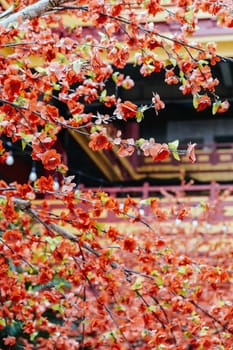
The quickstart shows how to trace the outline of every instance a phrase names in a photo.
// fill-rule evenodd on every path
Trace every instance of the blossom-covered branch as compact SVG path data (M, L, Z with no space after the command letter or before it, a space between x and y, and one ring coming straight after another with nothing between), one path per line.
M45 14L47 12L52 10L58 6L68 1L66 0L40 0L33 4L27 6L19 11L17 11L11 14L2 20L0 22L0 26L7 28L12 25L16 26L19 21L21 21L30 20ZM70 2L73 0L69 1Z

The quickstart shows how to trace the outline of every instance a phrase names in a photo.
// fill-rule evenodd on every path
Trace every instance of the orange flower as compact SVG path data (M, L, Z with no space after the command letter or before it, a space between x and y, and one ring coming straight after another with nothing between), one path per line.
M47 269L43 269L42 271L42 268L39 276L39 280L38 278L40 284L46 283L51 280L52 280L53 276L53 274L51 270Z
M156 198L152 198L150 202L150 207L151 205L152 210L157 210L158 208L158 199Z
M60 153L59 155L55 149L50 149L52 150L47 150L47 151L40 155L40 158L45 168L45 169L50 170L54 170L61 162L61 158Z
M48 104L47 106L46 104L45 110L44 112L46 116L52 120L54 120L55 117L55 119L59 116L58 109L54 106Z
M6 230L3 235L3 239L8 242L14 242L18 240L22 240L22 234L19 230L19 229L15 228L17 229Z
M24 332L28 334L32 334L35 330L35 326L33 322L31 321L29 321L24 325L23 330Z
M124 213L127 213L130 209L131 208L137 208L138 206L138 205L137 201L132 198L129 195L128 197L124 199L123 208Z
M137 105L129 101L125 101L124 103L120 103L118 106L118 110L122 116L125 121L128 118L134 118L136 116L137 110Z
M188 144L187 153L186 151L187 156L189 159L190 160L194 163L196 161L195 150L196 143L192 144L190 143Z
M165 81L168 85L177 84L179 83L179 78L175 75L174 70L174 68L171 69L167 70L166 69L165 77Z
M5 80L4 85L4 92L10 97L14 98L14 95L18 95L19 94L23 84L22 80L19 77L11 76Z
M36 181L36 185L39 189L41 192L52 191L54 190L53 185L54 187L54 180L52 176L50 174L48 177L42 176Z
M105 97L103 103L104 101L105 106L109 108L113 106L116 102L116 99L114 95L110 95L112 96L107 96Z
M112 144L109 140L106 134L103 131L98 133L97 132L93 133L90 137L91 141L89 143L89 147L93 150L95 151L105 149L110 149L112 148Z
M148 13L154 16L159 12L163 11L163 7L159 4L157 0L150 0L147 6L148 10Z

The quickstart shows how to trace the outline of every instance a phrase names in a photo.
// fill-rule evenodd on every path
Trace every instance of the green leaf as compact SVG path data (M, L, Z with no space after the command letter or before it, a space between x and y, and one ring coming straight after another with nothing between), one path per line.
M0 318L0 324L1 328L5 326L6 324L6 322L4 318Z
M208 65L208 61L204 60L199 60L198 63L199 67L203 68L201 67L204 65Z
M40 67L35 67L34 69L38 72L44 75L47 75L47 71L46 68Z
M114 72L112 75L112 79L114 82L115 84L117 81L118 75L121 73L118 72Z
M102 334L102 338L105 339L109 339L113 341L111 342L115 342L116 338L117 334L116 336L117 331L113 330L112 331L106 332Z
M23 152L26 147L27 145L27 142L23 139L21 139L21 144Z
M60 304L53 304L51 308L53 309L51 310L57 311L61 314L64 314L65 310L63 306Z
M196 109L198 106L198 97L199 96L195 95L193 97L193 107Z
M159 275L156 279L156 285L159 287L163 286L163 280Z
M189 338L191 334L189 331L185 330L183 333L185 338Z
M170 66L171 65L175 67L177 63L175 59L173 58L168 58L170 59L166 59L165 64L165 66Z
M51 308L49 309L47 309L42 315L42 317L44 317L50 322L54 324L61 325L63 325L64 321L62 317L58 317L57 312L57 311L61 312L59 310L54 310ZM44 335L45 338L48 338L46 337L48 336ZM55 308L56 309L56 305Z
M159 276L160 275L158 271L157 270L153 270L151 273L152 276Z
M179 273L182 274L186 274L187 270L187 267L185 266L180 266L178 269Z
M78 59L72 63L73 68L76 73L80 73L81 70L83 66L84 65L88 62L87 60L80 58Z
M187 290L184 288L183 288L179 290L178 294L182 296L187 296Z
M145 309L148 311L156 312L155 311L157 310L157 306L155 305L150 305Z
M91 134L95 132L103 130L102 129L102 127L98 125L94 125L93 127L92 125L90 132Z
M136 142L135 142L138 147L141 147L145 140L144 138L139 138L141 139L136 140Z
M99 97L100 102L104 102L107 95L107 90L105 89L101 92L100 99Z
M69 64L69 62L65 54L64 54L60 52L59 51L56 55L56 60L61 63Z
M39 332L37 331L36 331L31 334L30 335L30 340L32 341L38 336Z
M141 112L143 111L139 109L136 113L136 116L135 117L137 122L139 123L143 120L144 116L143 112Z
M221 299L219 299L218 302L219 306L222 307L225 305L225 301Z
M47 236L46 238L45 236L46 243L47 241L52 252L53 251L54 251L59 243L60 243L61 239L61 237L51 237Z
M195 323L199 323L200 322L200 318L198 314L194 311L193 311L191 315L191 320Z
M212 106L212 114L215 115L216 114L218 110L221 105L221 104L220 100L219 102L214 102Z
M140 290L142 287L142 280L140 276L139 276L131 287L131 289L137 291L135 290Z
M200 333L199 331L200 336L204 336L208 334L207 333L209 329L209 327L205 326L201 328Z
M115 310L118 311L125 311L126 309L126 307L124 305L120 304L119 304L115 306Z
M149 333L150 332L146 329L143 329L141 333L142 338L146 337Z
M184 16L187 22L191 24L193 22L194 12L193 8L190 8L189 11L186 12Z
M171 150L177 150L177 149L179 145L179 140L174 140L176 141L170 142L169 141L168 145Z
M178 161L180 161L180 157L177 151L173 152L172 153L172 154L175 160L176 159Z
M175 141L168 143L169 148L172 153L173 157L177 160L180 161L180 157L177 149L178 149L179 144L179 140L175 140Z
M103 232L105 227L105 224L103 223L97 222L96 221L94 225L98 232L99 233Z
M53 89L56 91L60 91L60 85L55 83L53 83Z
M23 325L21 321L17 321L13 320L11 324L6 326L2 331L8 336L13 336L18 337L22 331L22 325Z
M27 134L23 132L20 133L21 139L22 150L24 150L28 143L29 144L31 143L34 136L35 135L29 134Z
M180 71L179 74L182 80L184 77L185 76L183 71Z
M151 198L148 198L140 200L140 205L150 205L151 203Z

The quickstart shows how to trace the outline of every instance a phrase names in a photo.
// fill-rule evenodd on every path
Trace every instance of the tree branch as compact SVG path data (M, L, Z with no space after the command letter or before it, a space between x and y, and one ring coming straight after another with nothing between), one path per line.
M23 211L29 209L31 206L31 202L28 200L23 199L19 198L13 198L13 202L15 207ZM8 188L4 189L2 187L0 190L9 191L9 190L13 190L16 188ZM0 195L0 199L4 199L4 200L8 198L4 195Z
M19 19L23 20L23 21L32 19L38 17L42 15L48 11L50 11L56 7L68 1L66 0L40 0L38 2L28 6L25 8L8 16L8 17L1 21L0 22L0 26L6 28L10 27L11 24L16 23L20 20ZM71 2L73 1L75 0L71 0Z

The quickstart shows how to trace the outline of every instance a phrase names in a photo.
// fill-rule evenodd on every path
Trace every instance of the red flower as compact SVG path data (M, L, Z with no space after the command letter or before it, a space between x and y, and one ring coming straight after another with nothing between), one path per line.
M190 143L188 144L187 153L186 151L187 156L189 159L190 160L194 163L196 160L195 149L196 143L192 144Z
M132 252L136 247L136 242L133 238L127 237L126 239L125 237L124 244L124 249L129 251Z
M50 170L54 170L61 162L61 155L57 153L58 152L54 149L50 149L52 150L48 150L44 153L40 155L40 158L45 168L45 169Z

